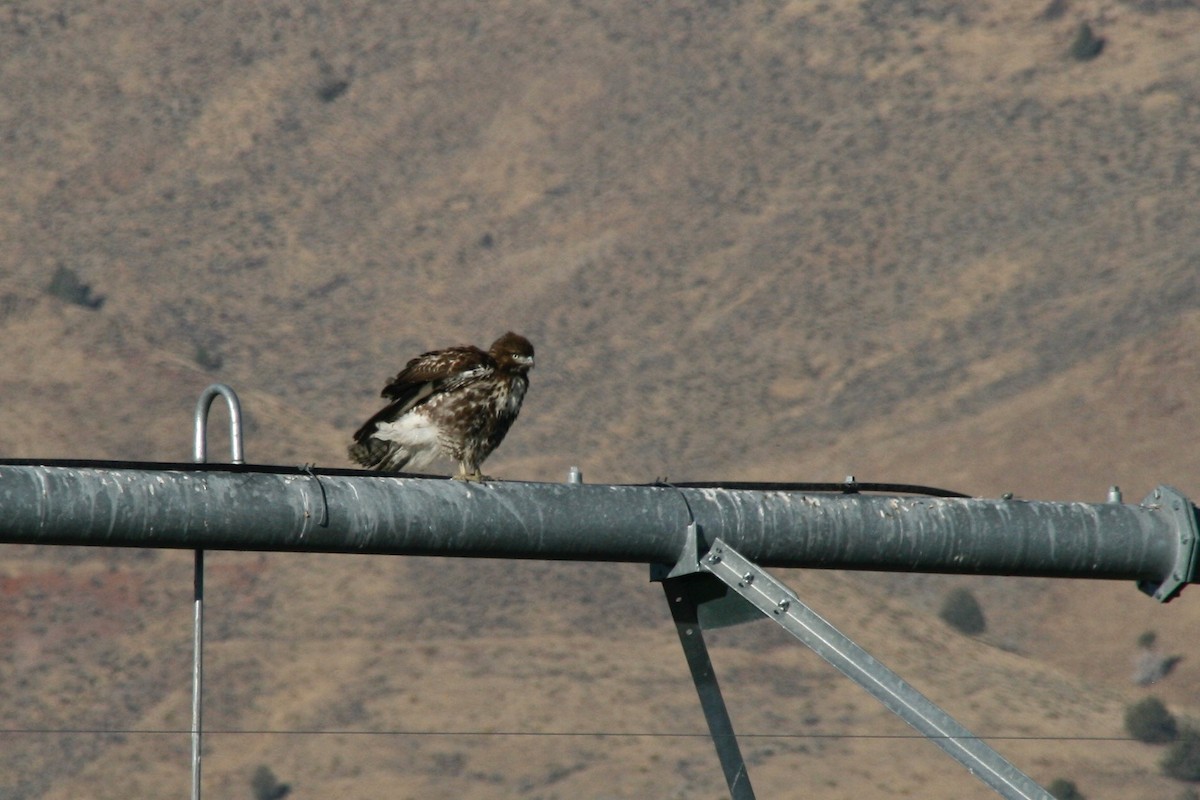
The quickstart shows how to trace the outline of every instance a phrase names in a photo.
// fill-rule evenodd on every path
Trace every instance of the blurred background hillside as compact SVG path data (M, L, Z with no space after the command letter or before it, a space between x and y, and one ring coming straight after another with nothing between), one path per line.
M1161 482L1200 498L1200 455L1187 444L1200 419L1195 343L1200 332L1200 6L1190 0L550 2L45 2L0 4L0 458L188 459L192 404L210 381L229 382L243 398L250 462L347 466L345 446L386 380L419 351L519 331L534 341L539 358L523 413L487 470L502 479L563 480L573 464L592 482L671 480L904 480L989 496L1100 501L1115 483L1135 502ZM496 733L704 733L702 718L660 593L640 567L236 554L211 556L207 722L214 730L358 732L211 735L205 757L206 795L249 798L255 768L266 765L299 797L720 797L725 789L705 737L505 736ZM1200 613L1191 589L1164 608L1123 584L803 572L784 575L803 598L987 738L1038 780L1073 779L1087 798L1176 798L1185 787L1159 773L1161 750L1124 739L1123 709L1152 693L1182 717L1199 714L1200 662L1189 647ZM0 734L0 798L179 797L187 788L188 639L191 558L179 553L3 547L0 570L0 728L128 731L124 733ZM715 659L740 732L793 736L746 740L761 797L987 797L991 794L924 741L862 738L906 731L802 648L757 625L716 635ZM964 585L983 603L988 632L965 638L937 618L946 591ZM1139 635L1153 630L1160 650L1184 657L1160 685L1132 684ZM424 731L432 735L368 736L361 731Z

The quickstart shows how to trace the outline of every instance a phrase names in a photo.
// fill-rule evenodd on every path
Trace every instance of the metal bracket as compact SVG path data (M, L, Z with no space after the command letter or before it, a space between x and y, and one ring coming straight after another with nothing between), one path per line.
M1160 484L1142 502L1142 507L1157 508L1174 517L1175 525L1178 535L1175 559L1170 573L1158 584L1147 581L1140 581L1137 588L1161 602L1169 602L1189 583L1193 581L1196 575L1197 542L1200 537L1197 524L1196 509L1180 491L1170 486Z
M685 539L678 560L674 565L662 564L650 564L650 575L651 581L657 582L686 575L702 572L699 562L699 539L700 531L698 523L693 520L688 524L685 533Z
M667 582L690 576L702 576L701 580L689 583L692 598L697 606L697 620L702 629L709 630L731 626L760 619L761 615L755 608L718 581L713 580L700 565L698 556L701 545L698 524L694 520L687 525L685 541L680 557L675 565L655 564L650 565L650 578L652 582L663 582L665 587Z
M701 566L836 668L857 683L907 723L914 727L1007 800L1054 800L1049 793L891 670L884 666L805 604L786 586L719 539L701 561Z

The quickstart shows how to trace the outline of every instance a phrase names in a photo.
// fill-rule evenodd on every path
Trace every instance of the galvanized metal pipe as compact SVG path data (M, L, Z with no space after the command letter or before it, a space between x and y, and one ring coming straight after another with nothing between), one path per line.
M762 566L1129 579L1156 584L1190 582L1194 576L1195 507L1165 486L1140 505L872 496L647 486L493 482L484 484L334 471L257 467L210 469L0 463L0 542L19 543L551 559L674 564L689 550L688 523L698 522L700 554L718 537Z

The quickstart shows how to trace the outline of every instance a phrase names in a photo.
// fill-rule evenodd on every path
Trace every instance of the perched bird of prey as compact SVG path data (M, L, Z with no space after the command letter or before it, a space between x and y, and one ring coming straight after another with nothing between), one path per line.
M392 402L373 416L356 432L348 455L364 467L388 471L424 466L440 456L456 461L460 468L454 478L479 481L488 479L481 473L480 466L502 441L519 412L528 387L528 371L534 367L534 350L529 340L510 331L496 340L487 351L468 345L427 352L409 361L403 370L384 388L381 395Z

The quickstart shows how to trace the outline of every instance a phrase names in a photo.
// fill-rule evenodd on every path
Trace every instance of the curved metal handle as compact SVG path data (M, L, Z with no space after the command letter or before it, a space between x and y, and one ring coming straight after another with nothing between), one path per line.
M207 444L206 437L208 414L212 402L218 395L224 398L228 407L230 419L231 464L244 464L241 411L240 403L234 390L226 384L214 383L203 391L196 405L194 420L194 436L193 459L194 463L207 463Z

